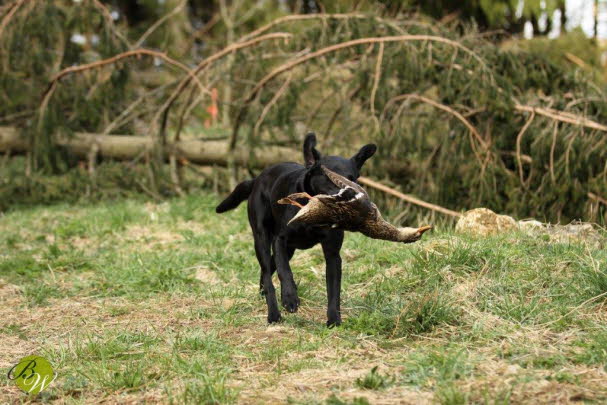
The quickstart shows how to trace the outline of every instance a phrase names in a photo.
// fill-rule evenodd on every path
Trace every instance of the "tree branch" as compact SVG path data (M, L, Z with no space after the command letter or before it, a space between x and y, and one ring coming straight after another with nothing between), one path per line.
M68 67L57 73L51 80L42 97L44 105L45 103L52 93L58 81L65 76L70 74L101 67L106 65L115 63L123 59L135 56L144 55L156 57L165 60L166 62L183 70L188 74L188 78L193 78L196 82L202 92L211 93L197 78L194 73L183 64L169 57L165 54L160 52L146 49L138 49L124 52L103 60L93 62L86 64Z
M292 35L287 33L272 33L244 42L231 44L220 51L208 57L198 64L197 67L190 71L190 74L180 82L176 89L161 107L152 121L156 122L160 116L167 114L171 106L183 91L193 77L197 79L196 75L200 73L204 69L219 59L237 50L255 45L260 42L273 39L288 39L292 37Z
M373 18L363 14L296 14L294 15L289 15L278 18L263 26L241 37L237 42L241 42L246 41L261 34L282 23L296 21L318 19L337 19L360 18Z
M392 103L410 98L418 100L431 105L437 108L447 112L453 115L465 125L469 130L472 135L476 138L483 148L487 149L488 145L487 144L478 131L463 115L448 106L426 97L413 93L409 94L405 94L397 96L389 100L386 104L386 109Z
M255 96L270 80L284 72L293 68L298 65L310 60L342 49L364 44L392 42L428 41L444 43L460 49L472 56L480 63L483 68L488 69L484 61L478 55L468 48L455 41L443 37L427 35L401 35L399 36L373 37L356 39L329 46L305 55L290 61L276 68L261 79L247 97L246 101L252 100Z
M570 124L577 125L598 130L600 131L607 132L607 126L598 123L585 117L562 111L549 108L545 108L522 105L517 103L515 106L515 110L525 112L533 112L539 115L545 116L552 119Z
M159 19L145 31L145 32L139 39L131 48L138 48L142 45L149 35L154 31L167 20L176 14L180 12L187 3L187 0L183 0L180 4L178 4L175 8L165 15Z
M0 23L0 39L2 35L2 33L8 23L12 18L17 11L23 4L26 0L18 0L15 4L14 3L8 12L4 17Z
M607 199L601 197L591 192L588 192L587 195L590 198L607 206Z
M248 104L254 99L257 94L266 84L279 75L303 63L320 56L347 48L360 45L390 42L425 41L430 41L448 44L462 50L477 60L484 69L488 71L493 82L493 77L490 72L485 63L478 55L468 48L455 41L443 37L428 35L401 35L395 36L360 38L329 46L316 51L296 58L276 68L262 78L244 99L244 105L240 110L233 128L232 141L236 141L238 131L246 113L248 108ZM232 142L231 146L233 149L234 145Z
M532 122L535 116L535 112L532 111L530 116L517 136L516 141L516 156L518 165L519 177L522 185L526 188L526 184L524 180L524 176L521 155L521 144L522 138L524 134Z
M410 203L447 215L454 217L460 217L462 214L458 212L430 203L409 195L404 194L394 189L377 182L366 177L360 176L357 181L363 184L399 198Z

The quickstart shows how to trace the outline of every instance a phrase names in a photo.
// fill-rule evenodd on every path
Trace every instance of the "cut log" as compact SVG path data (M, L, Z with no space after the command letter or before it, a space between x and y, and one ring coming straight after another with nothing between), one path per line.
M57 136L56 140L57 144L64 147L77 156L86 159L91 149L96 146L99 156L120 160L128 160L136 158L143 152L151 151L153 146L153 139L145 136L125 135L106 135L78 132L70 136ZM227 165L230 155L228 143L223 141L195 140L183 140L165 145L163 152L167 159L172 154L196 164L215 165ZM232 153L231 157L236 165L261 168L280 162L300 160L297 152L290 148L277 146L259 146L252 149L244 146L236 148ZM29 151L29 142L23 138L15 128L9 127L0 127L0 152L22 153Z
M153 141L150 137L130 135L106 135L78 132L70 136L57 136L56 142L78 156L86 160L90 159L89 154L93 150L102 157L119 160L132 160L144 152L152 150ZM229 145L227 141L183 140L175 143L170 143L165 146L163 152L167 160L174 154L186 164L213 165L226 166L230 159ZM258 146L252 149L246 146L236 147L232 154L233 161L235 165L259 168L264 168L273 164L290 161L299 161L300 157L298 152L291 148L276 146ZM457 217L462 214L399 192L382 184L365 177L360 177L359 182L416 205L451 216ZM0 152L23 153L29 151L29 142L23 138L15 128L0 126Z
M19 135L18 131L13 128L9 127L0 127L0 152L5 152L9 151L13 153L19 153L26 152L29 146L28 142Z

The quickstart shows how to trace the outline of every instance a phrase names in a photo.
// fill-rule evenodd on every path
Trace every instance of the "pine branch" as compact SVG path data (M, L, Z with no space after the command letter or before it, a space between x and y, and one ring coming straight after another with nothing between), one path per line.
M244 48L250 47L267 40L278 39L283 39L287 40L293 36L287 33L272 33L244 42L231 44L220 51L208 57L198 64L195 68L191 70L191 75L182 79L176 89L160 108L152 121L157 123L160 117L164 116L163 123L168 121L167 117L170 109L173 104L190 82L191 78L194 77L204 70L216 61L231 53ZM159 132L163 133L166 129L162 126Z
M52 77L47 89L43 94L43 99L47 97L47 95L59 80L68 75L74 73L78 73L87 70L99 68L109 64L113 64L123 59L141 55L152 56L163 60L172 65L177 67L186 72L189 78L193 78L197 83L203 92L210 93L210 91L195 77L194 73L183 64L169 57L164 53L147 49L138 49L124 52L103 60L97 61L82 65L73 66L64 69Z
M301 14L289 15L278 18L263 26L241 37L237 42L243 42L255 37L263 33L280 24L288 22L318 19L322 20L333 19L343 19L358 18L356 19L373 18L370 16L353 12L352 14Z
M110 28L114 35L122 41L126 45L129 50L133 48L127 38L117 29L113 19L109 11L105 5L98 0L92 0L93 6L99 10L103 16L107 24Z
M25 0L17 0L12 6L7 13L0 22L0 39L2 36L2 34L5 28L13 17L17 11L25 2Z
M531 112L559 121L575 125L577 125L605 132L607 132L607 126L601 124L582 116L577 115L570 113L549 108L543 108L517 104L514 106L517 111L526 112Z
M607 199L606 199L595 194L591 192L588 192L587 195L590 199L594 200L603 204L606 206L607 206Z
M488 71L493 82L493 77L482 58L470 49L455 41L442 37L427 35L402 35L396 36L361 38L332 45L298 57L274 69L260 80L249 93L245 98L244 105L240 110L233 128L230 145L231 149L235 148L235 144L240 127L248 109L248 106L259 92L273 79L283 73L292 69L301 64L324 55L347 48L360 45L391 42L430 41L448 44L462 50L476 59L484 69Z
M476 139L481 145L484 149L488 149L488 145L474 126L461 114L450 107L428 98L417 94L412 93L397 96L389 100L386 104L385 111L389 106L391 104L395 102L411 98L424 102L449 113L456 117L459 120L468 128L470 132Z
M183 0L181 3L176 6L173 10L166 14L149 27L139 39L131 48L139 48L152 33L160 26L166 21L181 11L187 3L187 0Z
M530 116L517 136L516 141L516 156L518 165L519 177L522 185L526 188L526 183L524 180L524 178L521 154L521 146L522 138L525 133L535 117L535 112L532 111Z
M413 204L447 215L454 217L460 217L462 214L458 212L445 208L435 204L430 203L409 195L404 194L390 187L386 186L367 177L360 176L357 181L363 184L379 190Z
M254 126L253 137L256 138L260 127L269 111L282 95L289 85L291 81L292 76L290 74L285 81L279 89L275 94L268 104L265 105L263 110Z
M473 51L458 42L442 37L427 35L401 35L399 36L376 37L366 38L360 38L329 46L308 54L302 56L288 62L276 68L261 79L245 99L247 102L252 100L259 91L270 81L277 76L303 63L315 58L350 47L366 44L393 42L428 41L443 43L453 46L462 50L477 60L484 69L490 72L482 58Z
M211 93L200 81L191 70L181 63L169 57L165 54L160 52L146 49L138 49L121 53L106 59L86 64L69 67L64 69L53 76L46 90L42 95L42 101L40 105L39 114L42 118L44 114L49 101L53 94L58 82L64 77L70 74L77 73L84 71L98 68L115 63L123 59L142 55L151 56L162 59L168 63L181 69L187 73L187 78L195 81L201 92Z

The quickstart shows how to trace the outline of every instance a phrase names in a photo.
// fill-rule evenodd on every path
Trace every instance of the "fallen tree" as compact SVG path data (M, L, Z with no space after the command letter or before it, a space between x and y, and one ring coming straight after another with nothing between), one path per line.
M166 160L170 160L172 155L185 164L213 165L226 166L233 160L234 164L255 168L263 168L270 165L286 161L299 161L298 152L291 148L276 146L262 146L249 150L245 148L238 148L232 152L227 141L191 140L184 140L167 144L163 151ZM153 141L150 137L130 135L109 135L86 133L76 133L70 136L58 136L56 142L78 157L88 160L92 154L107 158L119 160L132 160L140 156L152 153L154 145ZM413 196L407 195L366 177L360 177L359 181L365 185L379 190L409 203L453 217L459 217L460 213L424 201ZM0 127L0 152L7 153L27 153L30 149L28 144L15 128L9 127Z
M59 2L46 2L42 8L13 0L14 8L0 10L4 28L0 52L9 61L0 67L0 124L20 129L0 131L0 151L27 152L28 159L2 178L14 183L17 171L24 175L23 187L13 187L19 193L30 193L36 175L63 175L75 168L74 156L87 162L93 178L97 157L141 161L146 165L120 165L139 172L112 179L137 178L143 184L136 189L160 196L182 194L189 190L182 166L187 164L229 166L231 170L214 172L206 178L217 190L249 174L237 167L259 168L276 162L301 159L299 153L275 145L296 145L306 130L316 130L324 153L348 155L356 144L377 143L378 152L365 169L399 189L433 201L424 207L456 217L458 210L480 206L517 216L564 222L577 219L602 222L606 217L607 108L605 84L586 72L555 64L542 53L501 47L473 28L452 29L445 25L399 17L387 20L371 13L298 15L234 27L232 23L248 13L245 7L220 15L202 31L217 27L220 34L191 56L140 48L152 45L144 39L173 15L171 10L131 45L121 33L124 27L114 25L105 7L94 2L81 2L78 8ZM196 139L183 140L180 134L204 124L211 133L231 134L229 141ZM81 35L99 38L97 44L73 45L68 34L75 24L97 28ZM422 207L403 193L382 191ZM152 72L163 76L153 83L141 79ZM29 48L20 46L24 43L38 44Z
M243 145L229 152L228 142L213 140L193 140L169 141L162 149L162 153L167 161L172 155L180 159L185 159L190 162L203 165L214 165L227 166L230 161L240 166L260 168L279 162L298 160L297 152L290 148L270 145L261 145L254 148ZM145 136L127 135L109 135L77 132L71 135L62 135L54 137L57 144L80 158L87 159L92 153L102 157L120 160L130 160L152 153L155 144L153 138ZM14 127L0 127L0 152L9 153L24 153L32 150L27 142Z

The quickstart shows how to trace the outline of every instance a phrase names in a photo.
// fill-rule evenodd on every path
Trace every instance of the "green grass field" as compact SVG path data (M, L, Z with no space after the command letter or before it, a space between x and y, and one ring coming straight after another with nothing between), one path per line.
M222 403L363 404L422 403L467 404L602 402L607 400L607 251L580 244L558 244L516 233L477 239L438 229L414 245L398 245L348 233L342 255L344 262L342 301L344 325L327 330L324 262L320 248L297 252L292 263L302 303L298 314L283 313L284 323L267 326L265 302L258 292L259 273L244 207L219 217L212 211L218 198L195 195L158 204L134 200L74 206L65 205L17 210L0 217L0 366L6 371L23 356L39 353L53 364L59 378L35 400L60 403ZM32 400L4 377L0 396L9 403Z

